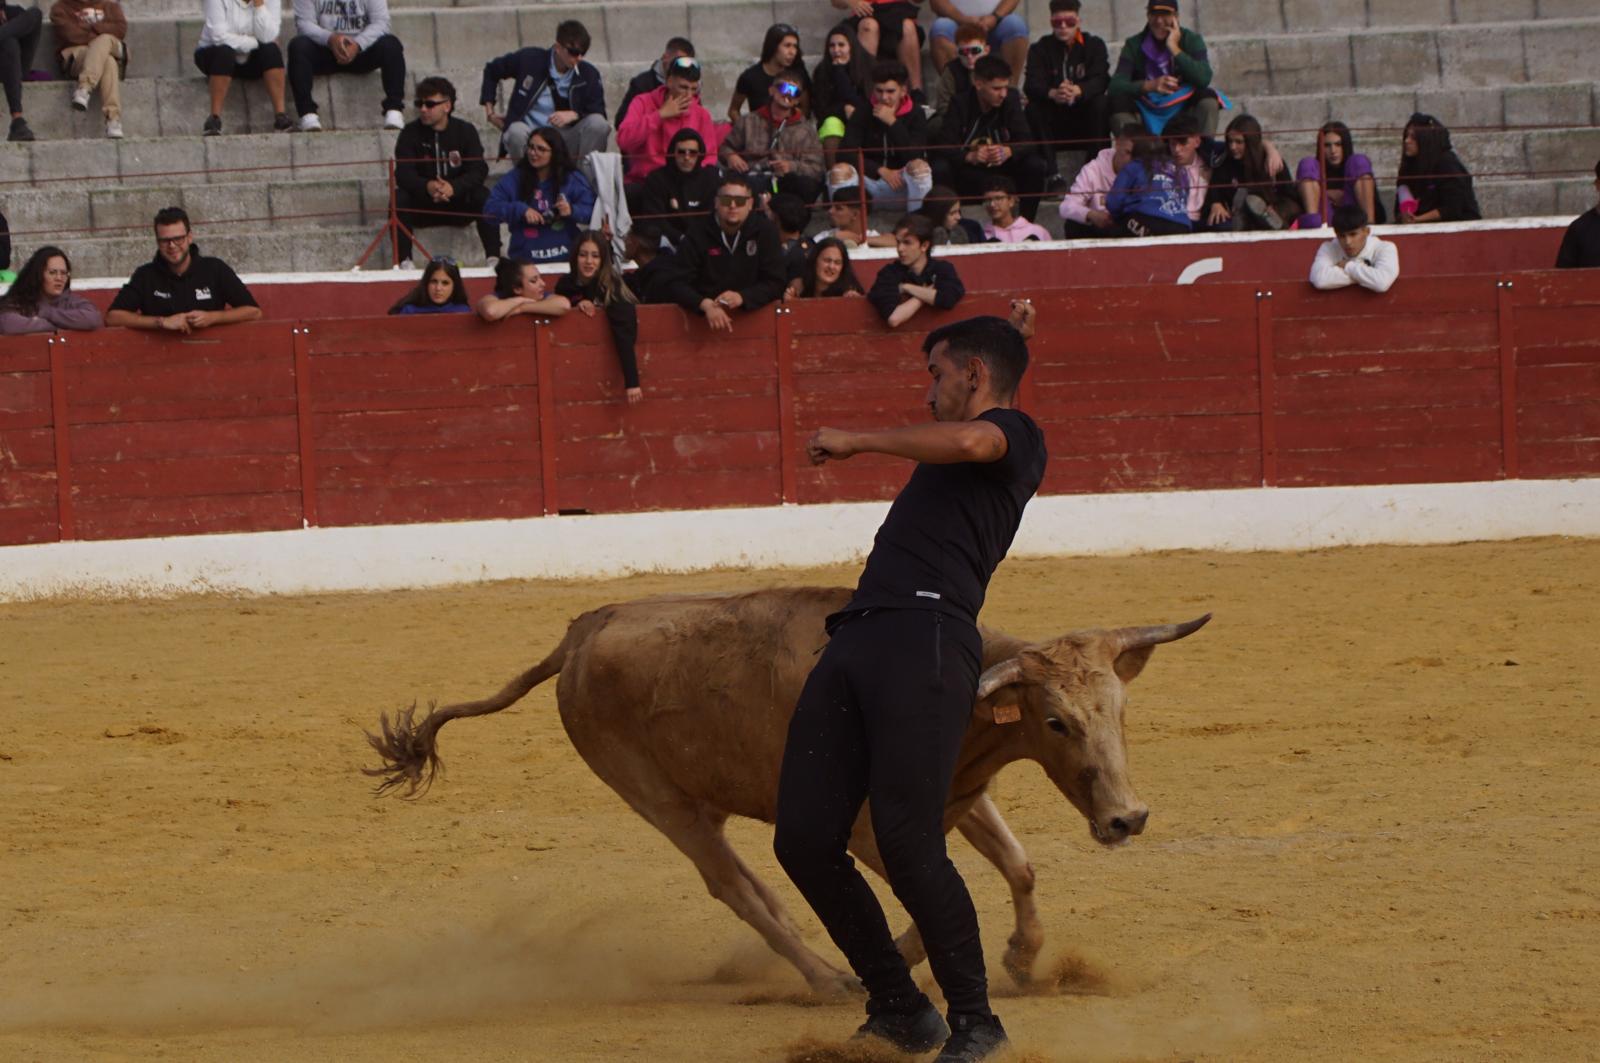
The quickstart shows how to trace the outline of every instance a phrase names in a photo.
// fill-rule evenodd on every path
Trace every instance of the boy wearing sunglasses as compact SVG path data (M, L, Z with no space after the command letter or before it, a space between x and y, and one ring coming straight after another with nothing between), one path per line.
M527 142L534 129L550 127L558 131L575 163L591 152L605 150L612 129L606 113L602 76L595 66L583 60L593 42L588 31L580 21L571 19L559 23L551 48L528 47L500 56L485 65L479 99L489 123L502 131L499 156L520 160L525 156ZM511 79L514 87L503 114L496 111L496 102L500 80Z
M768 103L753 112L741 115L724 140L719 152L720 163L727 169L744 176L753 192L762 200L775 192L795 195L808 205L817 199L822 190L823 154L815 123L798 109L802 86L796 73L786 70L775 76L768 89Z
M412 257L412 239L409 230L430 227L475 225L486 259L500 256L499 224L484 217L483 209L489 195L485 184L489 169L476 126L452 115L457 93L452 83L443 77L427 77L417 83L415 105L418 117L404 128L395 142L396 202L402 229L398 234L398 255L402 265Z
M1054 142L1046 146L1046 158L1051 164L1052 184L1060 181L1055 152L1071 149L1091 154L1100 150L1107 135L1107 92L1110 81L1109 54L1104 40L1083 30L1081 0L1050 0L1051 33L1039 38L1028 50L1023 88L1029 118L1040 140Z

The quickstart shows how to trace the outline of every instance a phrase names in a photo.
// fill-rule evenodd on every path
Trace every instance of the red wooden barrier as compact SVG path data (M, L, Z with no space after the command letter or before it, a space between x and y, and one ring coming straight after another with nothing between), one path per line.
M802 446L815 427L903 425L927 417L923 336L941 322L975 313L1006 313L1004 296L977 294L948 315L925 311L908 328L888 332L862 300L809 301L739 317L732 334L714 334L673 307L640 308L644 404L628 406L606 321L573 314L552 324L518 318L494 327L464 316L263 322L181 337L120 331L0 340L0 543L345 525L521 517L560 511L608 512L889 498L906 480L904 463L873 456L811 468ZM1045 427L1052 455L1045 493L1476 480L1600 475L1600 272L1403 279L1390 294L1242 284L1031 291L1041 322L1022 404Z

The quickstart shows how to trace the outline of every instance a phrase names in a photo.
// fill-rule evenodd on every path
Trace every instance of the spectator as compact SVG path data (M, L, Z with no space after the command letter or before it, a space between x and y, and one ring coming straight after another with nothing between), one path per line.
M973 70L973 85L953 102L942 129L941 140L949 146L936 163L940 182L951 185L964 196L981 196L997 174L1010 177L1022 195L1021 214L1031 222L1037 214L1048 176L1048 163L1033 141L1033 132L1024 111L1021 93L1009 85L1010 70L1004 61L992 55L980 59Z
M984 230L979 223L963 216L961 202L956 192L947 186L935 185L929 192L919 212L929 219L934 225L934 246L975 244L985 242Z
M891 328L898 327L916 315L926 305L946 309L953 308L965 293L964 287L951 263L932 257L933 224L919 213L901 218L895 229L897 260L881 267L867 298Z
M1211 167L1201 153L1203 142L1197 120L1193 115L1179 114L1168 123L1165 130L1170 155L1179 172L1179 178L1184 190L1186 207L1192 230L1201 227L1208 186L1211 180Z
M71 265L66 253L58 247L44 246L34 252L0 301L0 336L67 330L89 331L101 328L103 323L100 311L87 300L70 291Z
M455 260L445 257L435 257L428 262L417 284L389 309L388 315L410 315L472 312L467 291Z
M818 241L805 261L801 274L790 281L784 298L862 297L864 292L850 261L847 248L842 241L830 237Z
M1377 194L1374 170L1368 156L1354 152L1351 131L1343 122L1331 121L1318 131L1318 156L1303 158L1297 166L1296 176L1305 212L1301 219L1300 228L1312 228L1327 224L1336 208L1349 201L1361 206L1366 216L1378 224L1386 223L1386 211Z
M769 89L780 74L791 74L801 91L797 101L809 100L812 86L805 69L798 31L791 25L780 23L769 28L763 41L760 60L743 71L738 79L729 105L728 120L737 127L741 111L748 103L752 111L764 105L769 97Z
M784 261L786 281L792 282L803 276L807 258L811 249L811 243L802 235L810 220L810 211L808 205L796 196L780 193L770 197L768 204L768 215L778 229Z
M929 131L922 108L914 104L907 89L908 73L901 63L884 61L874 65L872 108L856 110L847 125L841 148L846 160L858 163L867 189L874 200L888 209L916 210L933 182L933 172L928 160Z
M181 207L168 207L156 212L153 226L158 249L153 261L138 267L113 300L106 316L107 326L188 333L216 326L259 319L262 313L252 295L233 270L220 259L203 256L193 242L189 217Z
M570 306L566 299L549 295L535 263L508 256L496 263L494 290L477 301L476 311L481 319L495 324L517 315L531 315L547 317L558 317L566 313Z
M963 25L976 25L982 32L984 41L990 50L997 50L1013 71L1019 74L1023 70L1028 49L1028 31L1025 21L1017 11L1020 0L929 0L929 5L936 16L929 29L929 51L936 69L942 73L956 56L959 44L958 32Z
M963 23L955 32L955 61L944 66L934 87L932 102L934 127L941 127L954 99L968 90L972 83L972 67L991 51L984 29L975 23Z
M204 25L194 54L195 64L208 79L209 113L203 125L203 136L221 135L223 128L220 113L232 81L237 78L262 81L274 111L274 130L287 132L294 126L286 111L284 58L277 41L282 25L281 0L203 0Z
M803 89L794 72L786 69L769 82L767 104L737 119L722 144L718 157L724 168L742 176L760 199L777 192L797 196L805 205L814 202L822 192L823 157L815 123L800 111L799 102Z
M816 233L812 239L819 241L828 238L837 238L848 247L870 246L883 247L895 246L893 235L882 234L868 226L866 213L863 208L863 191L857 183L835 187L830 193L828 212L830 226ZM869 194L865 201L869 208L872 202Z
M566 144L568 154L580 163L590 152L605 150L612 130L605 114L604 86L598 69L583 59L592 44L589 32L580 21L568 19L557 26L554 45L548 49L530 46L500 56L485 65L479 97L489 122L501 131L500 156L522 159L531 132L542 127L557 130ZM501 79L512 79L515 84L503 115L494 109Z
M0 273L9 274L12 261L12 255L13 249L8 222L3 213L0 213ZM14 280L14 275L10 275L7 280Z
M1126 40L1109 85L1111 121L1113 129L1128 121L1141 120L1149 131L1159 135L1171 119L1180 113L1193 113L1202 134L1213 137L1218 122L1219 100L1210 86L1213 75L1204 40L1198 32L1180 26L1178 0L1148 0L1146 29Z
M632 102L617 135L619 149L627 155L627 178L630 183L641 183L653 171L664 165L666 148L680 130L693 129L709 152L719 143L710 114L700 101L701 67L696 59L681 55L669 65L667 80L660 88L639 95Z
M997 175L992 180L989 188L984 197L984 204L990 221L982 227L986 242L1015 243L1028 241L1047 242L1053 239L1047 230L1036 224L1018 216L1018 202L1016 185L1005 175Z
M1584 268L1600 268L1600 204L1574 219L1564 235L1556 262L1557 269ZM1595 190L1600 194L1600 163L1596 164Z
M1094 151L1096 144L1104 142L1107 131L1107 90L1110 83L1108 49L1103 39L1082 30L1081 0L1050 0L1051 33L1040 37L1028 50L1024 89L1029 117L1039 139L1051 142L1044 151L1052 179L1060 180L1056 156L1059 149Z
M120 83L126 56L124 41L127 33L127 19L117 0L55 0L50 9L50 18L58 46L58 59L64 75L78 79L71 97L73 110L87 111L91 94L99 87L106 137L116 139L122 138Z
M1322 245L1314 259L1309 278L1311 284L1319 290L1330 290L1355 285L1380 293L1387 292L1398 278L1400 265L1398 251L1394 244L1372 235L1367 217L1359 205L1348 203L1338 207L1333 216L1335 238Z
M1106 204L1106 196L1111 190L1117 176L1132 157L1135 132L1143 133L1143 127L1138 123L1130 123L1120 128L1114 136L1113 146L1102 150L1081 168L1060 207L1065 239L1115 237L1115 221Z
M508 256L534 263L563 261L569 257L581 225L587 222L594 207L594 193L587 179L578 171L569 155L566 141L557 128L547 126L534 129L527 141L523 159L497 182L489 197L484 211L492 218L507 225L510 233Z
M568 272L558 280L555 292L556 298L565 300L570 307L592 318L601 310L605 313L616 348L623 375L626 401L631 405L640 402L643 396L637 367L636 346L638 334L636 299L613 261L609 240L586 230L578 238L573 248Z
M695 57L696 51L692 42L683 37L672 37L667 41L661 57L646 70L632 78L615 115L614 124L619 130L633 99L637 96L654 91L665 84L668 70L673 60L680 56Z
M1143 237L1186 234L1192 231L1193 223L1189 213L1183 173L1175 162L1165 139L1135 124L1122 128L1133 140L1133 156L1119 172L1105 201L1114 221L1113 235Z
M1417 112L1408 121L1403 134L1403 154L1396 182L1396 216L1401 224L1481 220L1481 213L1475 197L1471 175L1452 149L1449 131L1437 119Z
M403 129L395 143L396 212L403 227L397 236L399 259L410 260L412 248L411 230L429 227L475 225L486 259L497 258L500 252L499 222L484 216L488 193L485 184L489 170L475 125L452 115L457 96L453 83L442 77L428 77L417 83L415 104L419 117Z
M708 160L704 140L694 128L683 128L673 135L668 147L671 162L656 169L647 176L635 196L632 208L637 215L652 217L659 223L674 246L682 239L687 225L696 217L710 213L720 179L718 167L702 165Z
M728 332L733 328L729 312L740 308L750 312L778 299L786 287L783 258L778 231L767 218L753 212L753 195L741 178L725 176L718 189L713 216L692 222L678 252L679 274L673 289L676 302L686 310L703 314L711 328Z
M403 112L406 68L403 44L391 31L387 0L292 0L298 34L288 45L287 76L300 119L299 130L314 132L322 129L313 92L313 76L337 73L366 73L378 68L381 72L383 128L397 130L404 126Z
M646 219L634 222L625 239L626 253L637 268L624 277L638 304L660 304L673 302L671 290L677 268L676 256L670 248L663 246L664 230L658 222Z
M858 46L853 32L848 24L841 23L830 30L826 42L826 53L812 73L811 113L818 123L819 136L824 149L825 164L830 167L834 164L839 144L845 134L847 122L857 109L866 106L872 93L871 74L873 61L868 52Z
M854 27L857 41L863 50L873 59L894 59L907 71L909 80L901 82L909 94L921 95L923 85L922 76L921 48L924 35L917 22L921 0L829 0L834 7L852 13L846 22Z
M1204 224L1207 229L1250 230L1282 230L1302 213L1295 183L1280 159L1277 169L1271 169L1263 143L1260 123L1250 115L1239 115L1227 125L1225 140L1228 155L1212 172L1205 200Z
M0 74L11 115L8 140L14 142L34 141L35 137L23 115L22 82L30 70L42 30L42 14L37 7L24 8L16 5L0 5Z

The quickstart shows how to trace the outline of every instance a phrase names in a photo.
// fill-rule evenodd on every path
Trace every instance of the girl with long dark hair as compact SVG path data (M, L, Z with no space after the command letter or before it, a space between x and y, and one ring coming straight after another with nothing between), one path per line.
M816 242L808 256L801 276L790 283L786 298L860 297L866 294L856 275L850 260L847 246L840 239L829 237Z
M0 336L68 330L88 331L101 328L104 322L100 311L85 299L70 291L71 265L66 253L57 246L44 246L35 251L22 268L15 281L0 301Z
M611 330L623 374L627 403L639 403L643 396L637 367L636 346L638 331L636 300L615 263L609 241L592 231L584 231L578 237L571 254L569 272L558 280L554 296L590 318L603 309Z
M818 125L819 138L823 146L826 165L831 168L835 162L839 144L845 133L845 124L858 107L869 106L872 89L871 79L872 57L858 46L854 32L848 23L840 23L830 30L826 40L825 53L813 71L811 113Z
M799 34L796 28L784 22L770 26L764 37L759 61L743 71L737 80L728 111L728 121L737 123L741 111L748 102L753 111L766 104L771 84L781 72L790 71L798 78L801 90L801 113L809 113L809 99L813 84L805 69Z
M485 213L509 226L510 240L507 257L537 262L560 262L569 256L579 228L590 220L595 198L592 187L573 162L563 137L554 128L540 127L530 135L523 159L497 183L486 204Z
M1448 129L1433 116L1419 113L1412 115L1405 126L1402 142L1403 153L1396 181L1396 219L1403 224L1481 219L1481 212L1474 193L1471 175L1453 150Z
M388 310L389 315L405 315L451 313L470 313L472 309L464 283L456 263L450 258L436 257L428 262L417 284Z
M476 310L482 320L493 323L518 315L530 315L558 317L566 313L570 306L568 300L550 294L536 265L528 261L506 257L495 266L495 280L493 292L479 299Z
M1351 130L1342 121L1329 121L1318 131L1316 155L1302 159L1297 167L1296 178L1305 210L1300 228L1313 228L1328 224L1338 206L1353 202L1361 207L1373 224L1384 224L1388 218L1377 193L1374 169L1368 156L1355 152Z
M1203 214L1207 228L1234 230L1282 230L1302 213L1297 190L1285 164L1279 161L1275 170L1269 161L1259 121L1249 115L1238 115L1226 128L1225 141L1228 154L1212 173Z

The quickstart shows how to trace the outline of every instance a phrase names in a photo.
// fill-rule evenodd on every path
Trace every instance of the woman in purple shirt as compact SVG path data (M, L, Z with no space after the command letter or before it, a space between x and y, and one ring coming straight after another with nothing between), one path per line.
M0 302L0 335L53 332L63 329L87 331L103 327L102 313L84 298L70 292L71 265L64 251L54 246L44 246L34 252Z
M1347 125L1339 121L1330 121L1318 131L1318 155L1301 159L1295 175L1306 212L1301 218L1299 228L1315 228L1328 224L1335 209L1346 202L1353 202L1361 206L1374 224L1383 224L1387 220L1383 205L1377 196L1374 172L1368 156L1354 153L1352 136Z

